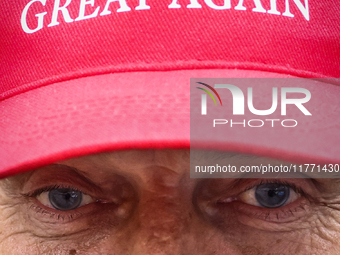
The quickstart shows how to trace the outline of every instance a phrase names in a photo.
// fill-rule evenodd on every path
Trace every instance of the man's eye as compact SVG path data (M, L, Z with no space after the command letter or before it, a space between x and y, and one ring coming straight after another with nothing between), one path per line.
M256 206L267 208L278 208L295 201L300 195L293 190L289 185L277 183L266 183L264 184L258 185L246 191L239 195L238 199L243 202L249 204Z
M47 191L43 192L37 196L37 200L44 205L51 208L62 211L67 211L77 209L77 208L95 201L91 196L87 195L80 191L69 188L56 188L58 189L54 189Z

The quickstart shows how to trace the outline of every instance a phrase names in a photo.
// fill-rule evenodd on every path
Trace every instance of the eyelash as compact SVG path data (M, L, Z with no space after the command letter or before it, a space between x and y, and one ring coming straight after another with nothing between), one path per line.
M40 188L34 191L29 193L23 194L26 197L35 197L39 195L44 192L46 192L57 189L70 189L81 192L84 192L79 189L75 187L73 187L69 185L63 185L55 184L57 185L48 186Z
M308 194L305 193L303 189L299 187L295 184L288 181L282 180L274 180L268 179L266 180L262 180L254 185L253 183L252 185L247 187L243 192L247 191L258 186L265 184L274 184L285 185L293 189L295 192L300 194L305 197L309 197Z

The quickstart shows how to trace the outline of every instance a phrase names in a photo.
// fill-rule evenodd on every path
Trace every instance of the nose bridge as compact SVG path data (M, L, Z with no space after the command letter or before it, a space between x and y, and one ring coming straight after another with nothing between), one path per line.
M159 197L156 199L148 199L142 205L141 203L139 218L139 231L136 244L136 248L139 252L135 254L180 254L175 250L178 250L180 237L183 233L185 223L184 214L177 206L175 202L169 201L169 198L163 197Z
M134 254L148 254L171 255L180 254L181 244L183 240L184 233L188 228L189 216L188 205L183 195L179 186L180 181L173 174L166 171L159 171L158 168L157 174L153 175L153 178L147 182L147 187L141 194L138 207L138 221L139 229L137 238L134 249Z

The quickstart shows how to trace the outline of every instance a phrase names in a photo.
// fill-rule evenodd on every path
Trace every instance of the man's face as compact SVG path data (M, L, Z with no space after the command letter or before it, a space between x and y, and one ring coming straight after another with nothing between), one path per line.
M189 150L132 150L94 155L67 160L20 175L0 180L0 254L138 254L165 254L169 255L188 254L216 255L235 254L340 254L340 188L339 179L190 179L189 162ZM242 159L241 155L235 155L228 160L236 163Z

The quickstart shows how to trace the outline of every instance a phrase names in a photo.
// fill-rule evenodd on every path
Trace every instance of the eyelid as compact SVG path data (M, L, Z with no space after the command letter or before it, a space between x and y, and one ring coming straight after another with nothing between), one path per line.
M23 196L28 197L36 197L41 194L41 193L50 191L52 190L64 188L65 189L70 189L81 192L85 194L89 194L89 192L85 191L84 190L72 185L68 184L55 184L53 185L45 186L29 192L27 193L22 193Z
M272 183L277 184L289 186L291 188L297 193L298 193L304 196L309 196L305 191L304 189L298 186L297 185L297 184L292 181L284 179L266 179L264 180L259 180L254 183L250 183L252 184L246 186L241 193L261 185L264 184L268 184Z
M21 189L21 194L25 196L30 196L34 195L33 193L37 194L51 188L51 189L61 185L66 188L70 187L76 190L83 191L88 194L92 194L101 195L102 191L101 187L94 183L89 179L74 168L65 165L53 164L47 166L40 169L35 170L27 181Z

